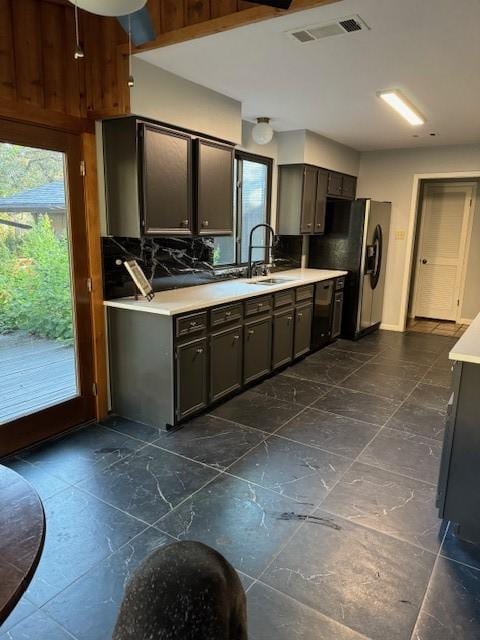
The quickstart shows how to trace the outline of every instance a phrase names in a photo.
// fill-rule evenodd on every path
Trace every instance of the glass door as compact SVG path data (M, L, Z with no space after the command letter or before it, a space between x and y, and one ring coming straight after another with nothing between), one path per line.
M85 257L88 253L79 157L79 141L75 136L17 125L19 129L8 127L11 139L0 140L0 454L11 452L94 417L90 307L88 288L88 268ZM23 143L31 137L31 144Z

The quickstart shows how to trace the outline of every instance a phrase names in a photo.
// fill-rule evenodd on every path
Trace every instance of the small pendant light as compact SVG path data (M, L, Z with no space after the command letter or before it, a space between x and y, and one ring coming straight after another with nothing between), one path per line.
M270 118L266 117L258 117L257 120L257 124L253 127L252 132L252 137L255 142L260 145L268 144L272 140L274 132L270 124Z
M75 2L74 8L75 30L75 40L74 59L76 60L84 58L84 51L80 43L79 32L79 28L78 7L77 2Z
M133 88L135 83L132 71L132 47L131 24L131 17L129 14L128 19L128 37L129 49L128 64L129 68L128 85L129 88Z

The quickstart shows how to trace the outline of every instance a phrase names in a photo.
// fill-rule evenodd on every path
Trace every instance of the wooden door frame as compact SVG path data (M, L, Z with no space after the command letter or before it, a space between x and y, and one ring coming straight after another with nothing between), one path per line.
M412 192L406 244L403 279L400 300L400 316L398 325L391 326L387 327L392 330L403 332L406 330L408 318L409 297L413 280L414 266L414 254L415 234L417 223L422 181L429 180L438 180L461 179L468 181L469 179L476 180L480 179L480 169L473 171L430 173L413 174L413 179Z
M468 261L470 248L470 241L474 215L471 212L475 210L476 198L477 184L473 182L455 180L439 181L424 182L419 202L418 210L419 216L415 231L415 235L418 242L416 262L412 279L412 302L411 317L416 317L416 311L418 304L417 298L418 294L418 282L420 275L420 270L419 253L421 249L422 236L424 231L424 206L428 188L433 186L457 186L471 189L470 204L465 213L465 204L464 207L464 216L462 222L462 228L464 232L461 237L461 242L459 263L458 267L459 271L457 275L458 287L457 295L458 303L456 310L454 321L458 323L461 318L461 312L463 301L466 277L466 269Z
M87 222L85 200L85 187L81 172L81 163L83 159L82 136L54 129L0 119L0 141L23 146L42 148L63 153L65 158L65 176L69 206L69 224L72 241L70 245L72 264L72 283L75 294L73 300L76 326L91 328L80 332L76 339L77 351L83 355L76 360L79 389L79 396L2 425L0 429L8 430L7 436L0 439L0 456L6 455L30 445L58 434L74 426L93 420L96 415L96 405L93 385L95 368L92 329L92 308L91 293L89 289L91 262L89 246L89 228Z

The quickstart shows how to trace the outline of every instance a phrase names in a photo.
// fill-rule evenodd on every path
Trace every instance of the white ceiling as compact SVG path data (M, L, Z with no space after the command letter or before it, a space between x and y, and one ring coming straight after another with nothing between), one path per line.
M309 129L360 150L458 144L480 142L480 0L343 0L337 3L293 14L195 40L138 54L145 60L190 80L242 101L243 118L252 120L258 116L270 116L275 130ZM358 13L372 30L333 37L303 45L289 39L284 32L295 28L322 23ZM377 90L399 88L419 109L428 121L423 127L413 128L376 97Z

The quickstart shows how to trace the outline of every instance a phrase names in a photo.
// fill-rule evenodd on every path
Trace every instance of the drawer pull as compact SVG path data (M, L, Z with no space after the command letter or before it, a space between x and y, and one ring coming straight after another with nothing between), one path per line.
M254 333L255 333L253 329L251 329L248 331L248 335L254 335Z
M202 348L197 348L196 350L197 354L202 354L204 351L204 349Z
M225 318L226 316L227 318L230 317L232 312L231 311L227 311L225 314Z
M181 221L181 226L184 227L188 227L189 223L189 220L187 219L185 219Z
M241 338L240 337L239 335L235 335L234 338L235 341L237 341Z
M197 326L197 322L195 321L191 321L190 323L190 327L192 327L192 328Z
M293 318L291 317L293 316L288 316L287 318L288 322L291 322Z
M207 220L203 220L202 223L202 227L206 227L205 228L209 226L209 221Z
M303 313L298 313L297 316L300 320L303 316Z

